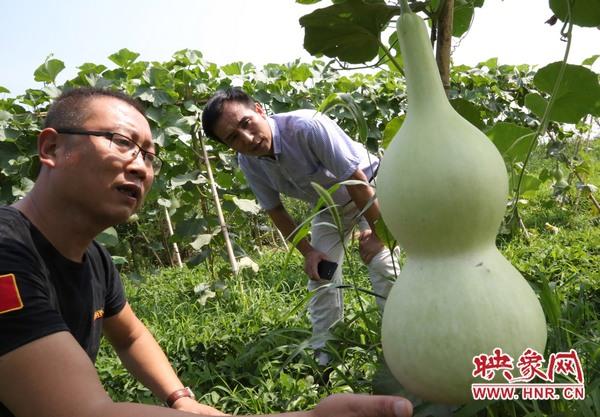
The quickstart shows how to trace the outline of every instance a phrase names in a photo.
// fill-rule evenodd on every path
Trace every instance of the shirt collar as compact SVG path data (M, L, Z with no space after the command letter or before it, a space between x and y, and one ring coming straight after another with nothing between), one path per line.
M274 154L276 155L281 153L281 136L278 127L275 122L271 117L268 117L267 120L271 129L272 134L273 148Z

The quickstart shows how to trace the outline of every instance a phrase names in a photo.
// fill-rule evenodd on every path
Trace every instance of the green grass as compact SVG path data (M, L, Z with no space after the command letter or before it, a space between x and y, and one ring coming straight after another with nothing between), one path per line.
M307 346L311 333L305 308L307 298L306 281L299 258L293 257L286 270L282 268L286 255L282 250L262 255L260 272L254 274L246 270L233 282L208 281L209 274L201 267L194 269L164 269L155 275L147 275L142 282L125 280L129 301L140 318L151 330L185 383L193 386L203 401L231 413L264 413L307 408L329 393L352 391L369 391L369 376L374 373L377 359L379 316L372 296L347 290L348 306L346 325L337 332L336 370L327 385ZM103 345L97 364L101 378L113 399L125 401L157 402L145 388L131 379L120 367L118 361L108 346ZM200 283L207 283L215 294L202 305L193 288ZM358 300L368 309L368 321L356 314ZM365 271L361 271L358 286L366 285Z

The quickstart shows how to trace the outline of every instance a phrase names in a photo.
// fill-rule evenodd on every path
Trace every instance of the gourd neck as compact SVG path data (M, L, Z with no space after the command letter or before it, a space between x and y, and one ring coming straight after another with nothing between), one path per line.
M425 22L418 16L411 12L403 12L397 20L397 32L403 59L407 89L408 104L409 112L418 113L422 110L428 111L450 107L433 54Z

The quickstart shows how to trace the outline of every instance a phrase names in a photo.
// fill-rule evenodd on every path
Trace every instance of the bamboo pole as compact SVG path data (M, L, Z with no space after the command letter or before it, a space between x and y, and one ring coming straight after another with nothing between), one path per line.
M204 139L202 135L198 135L198 137L201 147L209 181L215 204L217 212L218 219L225 242L227 252L232 270L234 275L238 275L239 267L234 254L227 227L222 211L220 202L209 159L204 142Z
M166 206L164 206L164 210L165 218L167 223L169 235L170 237L174 235L174 231L172 225L172 224L168 210ZM178 267L182 269L183 265L178 247L177 243L173 241L173 248L176 262Z

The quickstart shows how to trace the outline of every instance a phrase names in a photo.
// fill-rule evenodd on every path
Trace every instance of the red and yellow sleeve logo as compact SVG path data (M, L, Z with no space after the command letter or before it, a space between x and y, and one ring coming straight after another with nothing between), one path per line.
M5 275L0 275L0 314L6 313L11 311L18 310L23 308L23 303L19 292L14 274L9 274Z

